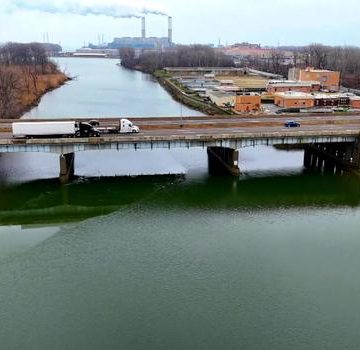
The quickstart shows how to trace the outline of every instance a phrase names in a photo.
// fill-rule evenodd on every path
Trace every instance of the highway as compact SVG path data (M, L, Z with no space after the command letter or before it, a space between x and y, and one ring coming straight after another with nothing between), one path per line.
M290 134L317 133L322 134L338 132L339 133L353 135L360 134L360 115L320 116L297 116L256 117L218 116L212 117L186 117L156 118L145 118L131 119L134 123L140 127L140 134L132 135L103 135L102 138L110 139L113 138L118 140L122 138L131 140L151 137L176 137L187 136L208 137L225 134L241 135L242 134L254 134L273 133ZM4 120L0 122L0 140L12 140L11 125L12 122L23 121L29 122L31 120L18 120L14 121ZM113 127L118 125L118 119L110 118L98 119L101 127ZM297 128L288 128L284 127L284 123L289 120L295 120L301 123L301 127ZM32 120L35 122L45 121L46 120ZM56 119L56 121L64 121L64 119ZM48 119L47 121L55 121L55 119Z

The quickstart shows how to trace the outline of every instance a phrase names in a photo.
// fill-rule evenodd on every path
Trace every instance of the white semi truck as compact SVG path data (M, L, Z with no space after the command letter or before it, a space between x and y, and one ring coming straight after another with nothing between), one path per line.
M93 126L88 123L82 122L70 121L58 122L60 121L53 122L16 122L12 124L12 129L13 137L18 138L22 138L49 137L99 137L101 132Z
M119 125L114 127L98 127L99 123L99 121L95 120L90 121L90 124L95 125L96 125L101 134L124 134L135 133L139 133L140 130L138 126L134 125L130 120L126 119L120 119L119 121Z

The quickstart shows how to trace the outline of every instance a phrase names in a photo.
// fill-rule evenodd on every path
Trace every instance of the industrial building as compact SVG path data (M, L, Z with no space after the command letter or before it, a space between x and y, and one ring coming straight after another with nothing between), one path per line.
M99 49L83 48L75 51L72 55L74 57L79 57L100 58L115 58L119 57L119 53L118 50L112 49Z
M224 108L225 107L234 107L235 105L235 94L231 93L226 93L215 90L206 90L206 95L211 101L213 103L220 107Z
M245 113L255 112L260 111L261 107L261 97L259 94L255 93L237 93L235 100L235 110L236 112Z
M302 92L289 91L287 92L280 92L275 94L275 105L276 105L283 108L309 108L314 107L314 96L311 94L306 93Z
M321 87L321 86L320 82L316 81L312 82L312 81L307 82L286 80L287 81L281 80L271 80L268 84L266 90L267 88L267 93L272 94L272 95L278 92L296 91L301 92L308 93L318 91L320 91Z
M295 80L305 82L318 81L321 85L321 89L330 91L331 92L336 92L340 90L340 72L336 71L324 70L315 69L311 68L302 69L296 68L291 68L289 71L289 80Z
M288 91L286 92L280 92L275 94L275 103L278 107L287 108L296 108L303 109L317 107L315 108L326 107L349 107L355 109L360 108L360 97L351 94L345 93L308 93L300 92Z
M360 97L358 96L351 96L350 99L350 104L351 108L356 109L360 109Z
M168 17L168 37L160 37L162 38L154 37L146 37L146 21L145 17L141 17L141 37L126 37L114 38L112 43L107 44L109 49L131 48L139 50L161 50L169 48L173 46L173 26L172 17Z

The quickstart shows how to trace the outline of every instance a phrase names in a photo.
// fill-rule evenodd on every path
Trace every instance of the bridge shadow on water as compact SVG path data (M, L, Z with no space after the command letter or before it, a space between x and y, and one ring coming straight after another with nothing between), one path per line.
M150 176L107 178L79 178L67 186L59 186L58 179L34 181L0 188L0 225L35 225L56 224L81 221L85 219L108 214L129 206L144 206L165 209L178 208L211 210L222 209L253 210L311 207L356 207L360 205L360 178L349 175L342 176L324 175L305 171L297 174L261 173L250 173L239 178L202 176L203 177L167 176Z

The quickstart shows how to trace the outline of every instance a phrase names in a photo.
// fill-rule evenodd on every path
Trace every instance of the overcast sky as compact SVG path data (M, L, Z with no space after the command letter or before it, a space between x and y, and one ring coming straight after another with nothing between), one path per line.
M220 38L222 44L247 41L264 45L302 45L316 42L334 45L360 45L360 36L358 32L360 20L360 0L354 0L193 0L78 0L0 0L0 42L15 41L25 42L34 41L43 41L43 33L48 32L50 41L61 44L65 49L75 49L89 42L97 43L99 34L104 34L105 41L111 41L115 36L140 36L140 20L136 18L120 18L127 15L139 16L147 12L147 36L167 36L167 16L150 14L153 12L170 14L174 20L174 43L218 43Z

